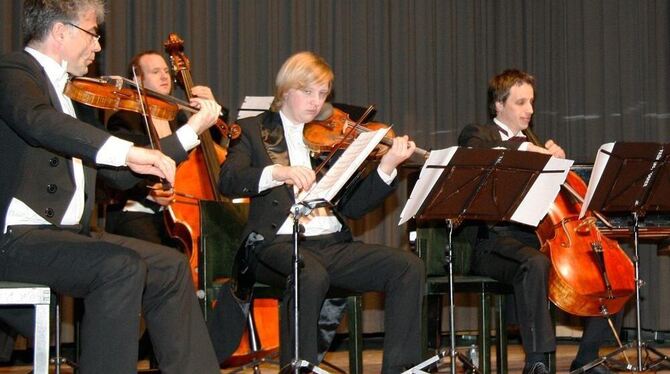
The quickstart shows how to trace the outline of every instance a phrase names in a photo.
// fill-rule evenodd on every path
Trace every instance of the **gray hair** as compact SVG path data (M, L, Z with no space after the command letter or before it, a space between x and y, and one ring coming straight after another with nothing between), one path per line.
M24 0L23 23L23 40L26 45L33 41L42 41L48 33L55 22L77 22L81 14L90 10L94 10L96 14L97 22L101 24L104 18L105 8L104 0Z

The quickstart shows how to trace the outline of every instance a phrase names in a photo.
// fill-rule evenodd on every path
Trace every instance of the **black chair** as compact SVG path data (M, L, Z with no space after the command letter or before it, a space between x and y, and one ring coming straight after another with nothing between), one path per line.
M478 316L478 340L477 338L479 369L485 374L491 373L491 331L490 326L491 310L495 310L496 322L496 372L501 373L507 373L507 346L506 323L504 313L504 295L512 292L510 287L490 278L486 277L468 275L473 250L462 231L457 230L452 237L454 269L454 292L459 293L475 293L479 295ZM445 259L445 250L447 243L447 235L446 224L433 224L420 225L416 230L415 248L418 255L426 263L426 297L424 305L423 332L424 352L441 348L442 333L441 329L443 298L449 295L449 282ZM491 299L496 300L492 305Z

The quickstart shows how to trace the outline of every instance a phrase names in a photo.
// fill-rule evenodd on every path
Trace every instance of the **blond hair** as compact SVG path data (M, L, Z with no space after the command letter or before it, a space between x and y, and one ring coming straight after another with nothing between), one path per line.
M334 78L334 74L331 68L325 60L321 57L312 52L300 52L293 55L286 60L278 72L275 83L275 94L271 109L276 112L281 108L284 102L284 95L291 89L301 89L312 84L328 84L329 94L332 87L332 82Z

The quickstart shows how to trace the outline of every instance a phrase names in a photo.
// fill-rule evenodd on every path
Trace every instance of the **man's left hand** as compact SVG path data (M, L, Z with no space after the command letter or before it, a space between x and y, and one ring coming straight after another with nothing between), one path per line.
M382 171L388 175L391 175L394 169L403 162L412 156L416 148L415 142L409 140L409 137L405 135L400 137L394 137L392 145L386 154L385 153L380 162L380 167Z

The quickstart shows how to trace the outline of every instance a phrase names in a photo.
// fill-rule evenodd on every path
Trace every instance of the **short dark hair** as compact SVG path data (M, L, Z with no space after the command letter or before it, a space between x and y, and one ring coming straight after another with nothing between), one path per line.
M102 23L104 16L104 0L25 0L23 14L23 39L25 46L33 41L42 41L48 33L55 22L77 22L81 13L92 9L95 11L98 23Z
M504 103L509 95L510 91L513 86L525 83L535 88L535 78L527 72L515 69L506 69L501 73L492 78L489 82L488 93L489 114L492 118L496 118L496 103L500 102Z

